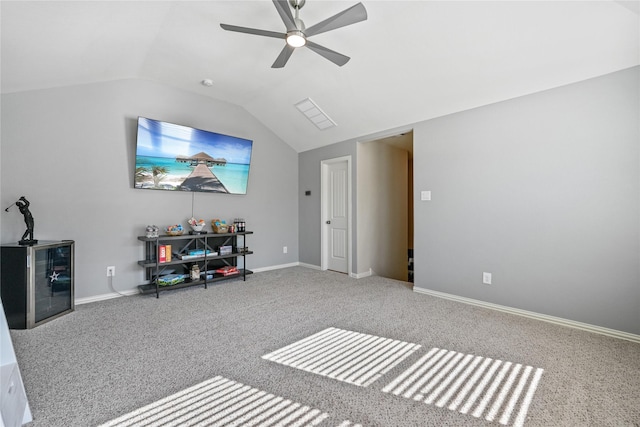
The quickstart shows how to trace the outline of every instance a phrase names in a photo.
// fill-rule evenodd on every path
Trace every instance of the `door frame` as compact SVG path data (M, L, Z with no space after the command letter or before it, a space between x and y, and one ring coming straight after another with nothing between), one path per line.
M329 196L330 186L327 185L329 165L346 161L347 165L347 264L347 274L352 277L352 255L353 251L352 238L352 159L351 155L341 157L323 160L321 162L321 180L320 178L321 189L321 270L327 270L330 246L329 243L329 235L325 226L326 219L327 203Z

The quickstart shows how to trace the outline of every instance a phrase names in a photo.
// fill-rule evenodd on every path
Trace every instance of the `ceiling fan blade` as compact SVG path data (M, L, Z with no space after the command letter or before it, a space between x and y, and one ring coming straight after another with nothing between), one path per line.
M307 40L306 45L308 48L332 62L339 66L345 65L351 58L341 54Z
M304 30L304 34L308 37L325 32L363 21L367 19L367 13L363 3L359 3L327 19Z
M272 0L278 12L288 31L296 30L297 28L295 21L287 0Z
M288 60L291 56L295 48L290 46L286 43L283 49L275 61L272 66L272 68L280 68L284 67Z
M256 35L283 39L287 38L285 33L281 33L270 31L263 30L237 26L225 24L219 24L224 30L231 31Z

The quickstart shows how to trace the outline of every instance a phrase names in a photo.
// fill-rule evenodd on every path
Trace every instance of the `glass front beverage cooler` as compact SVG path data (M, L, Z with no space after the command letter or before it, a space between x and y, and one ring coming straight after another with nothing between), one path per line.
M74 310L74 242L70 240L63 241L40 241L36 244L30 246L15 244L3 244L1 248L1 296L8 324L11 329L30 329Z

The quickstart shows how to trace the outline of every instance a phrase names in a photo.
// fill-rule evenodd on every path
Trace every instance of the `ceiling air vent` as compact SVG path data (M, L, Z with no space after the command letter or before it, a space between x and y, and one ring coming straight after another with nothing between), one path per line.
M325 130L329 128L337 126L337 124L330 118L316 105L314 101L309 98L307 98L295 104L297 109L305 115L317 128L321 130Z

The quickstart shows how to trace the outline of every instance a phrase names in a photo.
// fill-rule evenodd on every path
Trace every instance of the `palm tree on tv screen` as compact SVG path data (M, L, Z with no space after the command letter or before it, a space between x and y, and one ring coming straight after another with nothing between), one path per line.
M153 166L152 169L152 174L154 183L154 187L159 187L160 181L163 179L167 176L168 172L167 168L162 166Z
M135 181L137 182L141 182L145 181L148 177L149 171L147 168L143 167L136 167L135 174Z
M151 170L145 167L136 167L135 176L135 182L143 182L152 177L154 183L154 187L159 187L160 181L166 177L168 173L168 168L161 166L152 166Z

